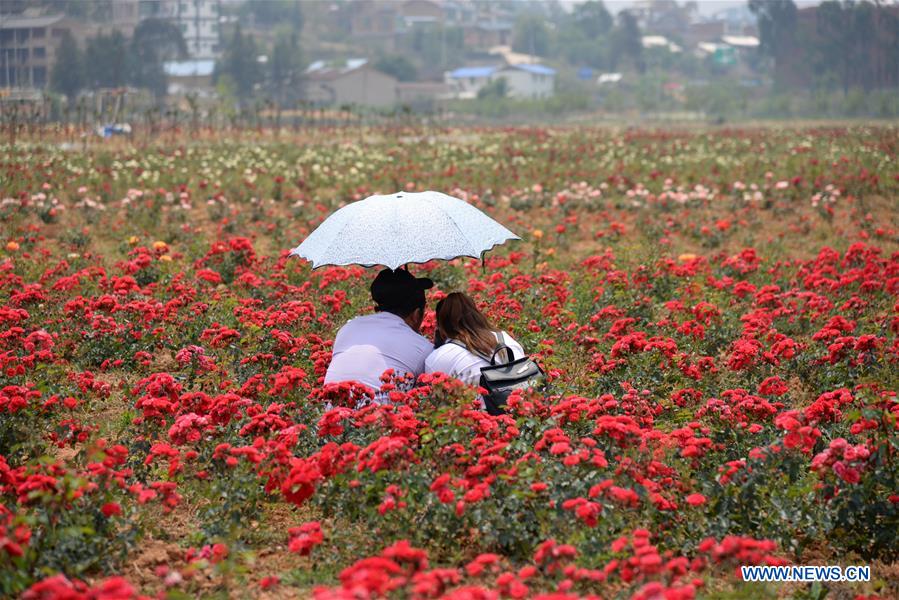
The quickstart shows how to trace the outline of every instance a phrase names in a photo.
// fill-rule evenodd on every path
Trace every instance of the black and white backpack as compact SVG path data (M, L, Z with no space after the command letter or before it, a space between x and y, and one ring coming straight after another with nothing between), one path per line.
M471 349L456 340L449 340L449 342L461 347L483 358L490 364L480 369L481 373L479 385L487 391L483 398L486 411L492 415L504 414L506 402L513 391L537 386L544 380L544 372L536 362L527 355L515 360L513 350L506 344L505 334L501 332L494 332L497 342L491 357L487 357ZM497 362L499 354L503 352L504 360Z

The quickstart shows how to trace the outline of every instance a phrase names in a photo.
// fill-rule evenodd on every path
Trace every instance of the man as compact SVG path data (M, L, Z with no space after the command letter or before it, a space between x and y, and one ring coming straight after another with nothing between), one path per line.
M426 305L425 291L433 286L433 280L426 278L416 278L404 269L383 269L378 273L370 288L376 313L354 318L339 330L334 342L331 362L325 376L325 383L352 381L362 383L377 392L382 384L381 375L390 368L397 377L411 372L416 377L424 372L425 359L433 349L433 344L419 333ZM376 393L376 401L384 401Z

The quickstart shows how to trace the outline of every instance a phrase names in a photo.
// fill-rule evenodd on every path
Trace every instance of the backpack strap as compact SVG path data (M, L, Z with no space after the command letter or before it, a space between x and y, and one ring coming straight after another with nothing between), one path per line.
M452 339L447 340L446 343L452 344L462 348L480 357L492 365L497 365L496 359L498 354L505 350L505 360L501 364L505 364L513 360L514 354L512 350L505 342L505 337L503 332L493 332L497 342L494 348L493 354L489 357L469 348L464 344L458 340Z
M455 345L489 362L490 358L470 348L466 345L460 341L453 339L449 339L444 343Z
M511 348L506 343L504 332L494 332L494 336L496 337L497 341L493 354L489 362L492 365L497 365L496 360L497 356L500 352L505 351L505 360L501 364L511 363L514 358L514 354Z

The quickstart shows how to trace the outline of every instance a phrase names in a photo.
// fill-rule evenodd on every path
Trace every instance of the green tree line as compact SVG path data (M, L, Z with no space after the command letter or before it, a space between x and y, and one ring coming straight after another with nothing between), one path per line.
M70 33L66 32L62 38L51 73L51 85L54 90L72 99L82 90L89 89L121 87L127 85L149 89L158 97L166 93L166 80L162 61L172 58L183 58L186 54L186 47L180 29L171 22L157 19L145 19L135 28L133 36L128 40L121 32L101 33L86 40L85 48L80 48Z
M800 12L793 0L750 0L749 6L758 19L761 49L773 64L775 80L780 87L799 87L815 89L841 89L846 96L852 88L859 88L867 91L899 87L899 6L864 0L826 0L814 8Z
M602 1L590 0L574 6L570 14L561 13L552 21L536 14L523 14L515 22L512 37L512 49L517 52L561 60L571 64L601 69L615 70L625 66L630 66L642 72L645 68L640 28L635 17L629 11L621 11L615 19Z
M296 100L299 95L304 63L299 40L299 31L294 24L276 28L272 45L268 49L258 43L253 35L244 34L239 23L226 41L221 59L217 61L213 78L222 95L244 102L260 93L284 103Z

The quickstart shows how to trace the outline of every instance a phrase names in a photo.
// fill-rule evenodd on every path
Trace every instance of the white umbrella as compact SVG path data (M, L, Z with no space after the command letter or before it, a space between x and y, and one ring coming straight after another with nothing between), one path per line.
M401 192L389 195L374 195L341 208L332 214L297 247L290 253L311 261L314 268L326 265L345 265L356 264L364 266L382 265L394 269L408 263L423 263L433 259L448 260L463 256L478 258L496 245L520 238L506 228L463 200L435 191L416 193Z

